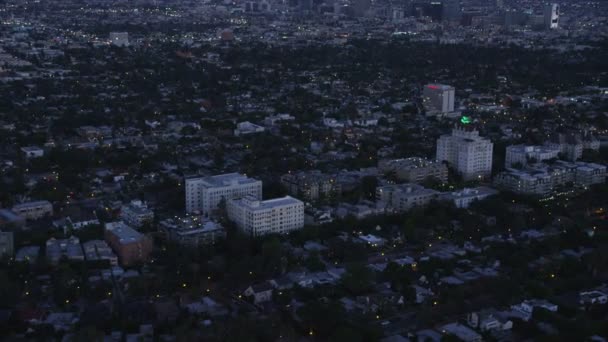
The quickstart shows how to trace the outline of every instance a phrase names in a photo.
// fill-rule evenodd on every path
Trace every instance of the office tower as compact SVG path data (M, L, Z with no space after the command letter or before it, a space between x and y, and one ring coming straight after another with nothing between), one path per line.
M560 5L552 3L554 4L547 4L544 9L544 24L546 29L557 29L559 25L559 6Z
M481 179L491 176L492 164L493 143L489 140L479 136L479 131L472 129L458 128L454 128L451 135L442 135L437 141L437 160L446 161L462 176L464 180Z
M227 208L228 216L237 226L241 230L247 234L255 237L270 234L285 234L295 230L300 229L304 226L304 203L301 201L289 196L262 201L253 197L248 197L228 201Z
M435 84L429 84L424 87L423 94L423 102L427 116L440 115L450 113L454 111L454 102L455 88L447 85Z
M197 211L201 214L208 216L212 211L217 209L222 200L228 201L229 200L248 196L252 196L257 199L262 199L262 182L237 173L230 173L228 174L219 175L208 177L187 178L185 182L186 210L189 213Z

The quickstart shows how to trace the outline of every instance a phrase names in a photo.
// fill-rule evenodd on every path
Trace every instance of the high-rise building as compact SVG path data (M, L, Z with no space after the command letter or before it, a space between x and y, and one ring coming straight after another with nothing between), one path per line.
M252 196L257 199L262 199L262 182L237 173L231 173L227 174L219 175L208 177L187 178L185 182L186 212L191 213L197 211L201 214L207 216L213 211L217 209L222 200L226 201L248 196Z
M489 140L479 136L479 132L475 129L461 128L454 128L451 135L443 135L437 140L436 159L442 161L446 161L466 180L479 179L491 176L492 164L493 143Z
M301 201L289 196L262 201L258 199L251 197L228 201L227 208L228 216L237 226L241 230L247 234L255 237L270 234L285 234L295 230L301 229L304 225L304 203Z
M557 29L559 26L559 5L554 3L552 4L547 4L544 9L544 20L545 28L548 29Z
M447 85L435 84L429 84L424 87L423 94L423 102L427 116L441 115L454 112L454 106L455 88Z

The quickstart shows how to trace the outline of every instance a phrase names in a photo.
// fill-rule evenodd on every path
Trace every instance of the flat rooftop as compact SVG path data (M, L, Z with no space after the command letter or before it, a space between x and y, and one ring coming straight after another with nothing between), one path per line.
M105 227L107 231L109 231L113 234L118 237L121 244L127 244L136 242L140 240L143 235L121 221L117 222L107 223Z
M21 209L32 208L43 206L50 206L52 205L49 201L43 200L39 201L27 202L25 203L17 204L13 206L13 210L17 210Z
M192 182L194 181L201 182L206 188L223 187L234 185L252 184L260 181L257 180L238 173L227 173L229 174L224 174L206 177L198 177L190 178L186 179L186 182Z
M283 197L262 201L256 200L250 197L244 198L236 201L239 205L244 206L252 210L264 210L276 208L288 205L299 204L303 204L303 202L297 199L290 196Z

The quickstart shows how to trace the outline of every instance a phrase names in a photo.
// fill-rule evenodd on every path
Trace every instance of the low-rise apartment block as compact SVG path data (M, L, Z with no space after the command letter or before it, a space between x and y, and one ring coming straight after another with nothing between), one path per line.
M421 185L410 183L405 184L389 185L376 188L376 199L384 205L387 211L400 212L406 211L411 209L414 207L427 205L432 200L438 198L440 193L434 190L425 188Z
M201 216L187 216L183 217L176 217L167 219L160 222L160 228L165 233L168 240L180 245L192 247L197 247L216 243L217 241L226 237L226 232L222 225L214 221L207 220Z
M324 198L333 198L339 196L341 191L341 187L334 176L324 174L319 171L313 171L309 172L301 172L285 174L281 178L281 183L287 190L289 194L298 198L308 201L315 201Z
M530 163L534 163L557 158L560 152L560 148L553 146L523 145L511 145L506 148L505 163L505 168L510 168L518 165L520 166L524 166Z
M118 222L106 223L105 228L105 240L112 248L119 258L121 265L126 266L132 266L147 261L152 250L153 245L151 239L135 230L121 221Z

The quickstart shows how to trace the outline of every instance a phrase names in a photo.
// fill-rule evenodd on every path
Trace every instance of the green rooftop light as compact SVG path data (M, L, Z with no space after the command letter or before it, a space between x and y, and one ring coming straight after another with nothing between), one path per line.
M466 116L462 116L460 120L462 124L470 124L472 121L470 117Z

